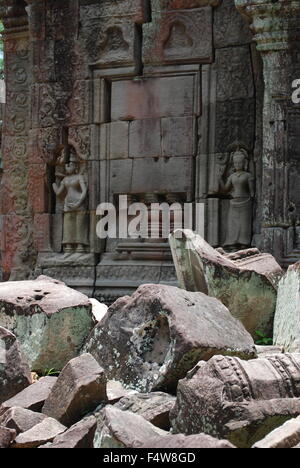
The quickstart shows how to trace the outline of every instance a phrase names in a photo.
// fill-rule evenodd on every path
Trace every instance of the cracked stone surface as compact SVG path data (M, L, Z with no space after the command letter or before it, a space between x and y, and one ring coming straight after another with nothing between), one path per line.
M68 287L64 283L45 276L41 276L33 281L23 281L0 283L0 326L5 327L15 334L19 341L23 352L32 370L39 372L51 369L61 370L68 361L77 355L86 338L96 323L95 319L92 313L92 306L87 296Z
M126 296L118 300L110 307L106 316L93 330L84 349L92 354L104 369L109 379L119 380L126 386L145 393L156 390L170 391L175 389L178 381L201 359L206 361L216 354L226 354L239 356L244 359L250 359L256 356L253 340L242 324L231 315L226 307L217 300L200 293L188 292L175 287L160 285L143 285L130 297Z

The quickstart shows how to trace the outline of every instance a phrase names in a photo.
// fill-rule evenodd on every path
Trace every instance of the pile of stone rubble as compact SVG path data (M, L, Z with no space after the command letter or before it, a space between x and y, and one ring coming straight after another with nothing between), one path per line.
M53 279L42 276L33 281L0 283L0 448L235 448L285 448L300 447L300 262L284 273L270 255L267 262L262 262L260 253L255 250L229 255L215 250L188 232L181 239L171 238L171 245L182 289L164 285L145 284L132 295L120 298L109 308ZM255 345L253 337L255 330L265 333L274 327L274 346L263 347ZM253 300L258 287L259 301Z

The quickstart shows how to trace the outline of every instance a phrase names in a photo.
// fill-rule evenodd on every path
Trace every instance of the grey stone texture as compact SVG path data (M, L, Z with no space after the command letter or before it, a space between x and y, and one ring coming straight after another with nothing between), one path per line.
M5 328L0 326L0 404L12 397L30 385L32 382L29 365L25 358L20 345L15 335Z
M89 412L93 411L99 404L107 401L106 386L107 381L103 370L96 361L90 354L84 354L71 360L63 369L45 402L41 411L48 416L54 418L69 427L77 422L85 415Z
M23 433L18 435L14 441L13 446L15 448L36 448L52 440L57 436L65 431L66 427L61 424L56 420L52 418L45 418L44 420L27 431Z
M15 430L17 435L27 431L43 421L47 416L30 410L19 407L12 407L3 414L0 418L0 426L4 426L7 428Z
M93 448L93 442L96 429L97 425L97 419L93 416L88 416L72 426L67 430L63 433L55 437L52 443L48 443L39 447L40 448L50 448L54 449L73 448Z
M263 439L255 444L254 444L253 448L294 448L300 444L300 418L299 416L296 418L290 419L281 426L276 429L270 433Z
M178 382L200 359L207 360L216 354L226 354L239 356L245 359L250 359L256 357L253 339L240 322L232 316L228 310L221 302L202 293L189 292L171 286L150 284L141 286L131 297L127 296L121 298L110 307L105 317L94 329L86 343L84 351L92 354L104 369L108 379L118 380L128 387L143 392L158 390L175 390Z
M170 429L170 421L169 417L170 411L175 405L175 397L171 395L161 392L154 392L147 394L143 394L139 393L124 397L120 401L113 406L124 411L130 411L141 416L155 426L167 431Z
M206 434L201 434L186 436L182 434L175 434L157 438L148 441L143 448L166 449L179 449L186 448L197 449L195 448L204 449L231 449L235 448L231 443L225 440L220 440L212 437ZM188 453L186 456L188 457Z
M196 434L203 432L214 437L227 439L234 445L241 448L249 448L285 422L299 415L300 404L298 383L300 376L299 366L300 354L281 354L248 361L243 361L235 357L214 356L208 363L201 362L179 383L177 391L177 402L171 413L171 420L174 433Z
M286 352L300 352L300 262L298 262L294 265L290 266L284 277L282 279L279 284L277 302L274 323L274 344L283 347Z
M24 354L29 364L30 369L42 373L50 369L61 370L69 360L78 354L85 340L96 323L88 297L79 292L67 287L64 283L45 276L41 276L33 281L5 282L0 285L0 305L1 309L0 320L0 326L6 327L17 336Z
M218 299L228 308L233 316L241 321L249 333L256 339L258 338L257 331L267 337L272 337L274 317L276 306L278 283L284 272L271 254L262 254L256 249L248 249L229 254L222 249L217 250L213 248L200 236L189 230L176 230L170 237L170 244L180 286L188 291L198 291Z
M122 411L112 406L108 406L103 409L100 417L98 417L98 424L94 439L94 448L142 448L147 442L150 439L164 436L168 434L167 432L158 428L147 421L141 416L128 411Z
M0 407L0 415L11 409L11 408L18 407L37 412L40 412L46 399L47 399L53 386L55 385L57 378L55 377L42 377L36 382L29 386L13 397L3 403Z

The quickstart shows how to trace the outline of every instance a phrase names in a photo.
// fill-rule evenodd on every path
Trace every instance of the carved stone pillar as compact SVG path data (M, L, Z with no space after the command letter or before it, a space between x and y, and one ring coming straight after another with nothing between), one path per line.
M300 197L299 184L300 170L299 166L300 154L300 106L292 103L292 83L294 79L300 78L300 0L263 0L234 0L239 11L250 20L257 47L263 57L265 89L263 116L262 190L262 247L276 255L284 265L298 260L299 256L297 237L297 226L300 220Z
M32 221L31 212L28 202L28 135L30 124L30 82L29 43L27 14L25 9L26 3L22 0L3 0L0 13L5 27L4 37L6 95L6 101L3 131L3 175L0 192L2 225L1 246L3 279L24 279L28 277L32 269L35 258L32 242Z

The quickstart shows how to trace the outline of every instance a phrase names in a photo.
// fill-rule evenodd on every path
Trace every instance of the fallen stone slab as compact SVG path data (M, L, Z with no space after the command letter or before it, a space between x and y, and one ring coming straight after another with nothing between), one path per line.
M159 427L161 429L168 431L170 430L170 417L169 419L170 410L174 407L176 399L174 396L161 392L152 392L154 393L143 394L137 393L133 395L122 398L119 402L114 405L114 407L123 411L129 411L133 413L138 414L155 426Z
M29 366L21 350L20 345L15 336L11 332L4 328L0 327L0 404L18 393L25 388L29 386L32 382Z
M9 448L16 436L16 431L0 426L0 449Z
M46 418L40 423L35 426L29 430L17 436L12 446L14 448L36 448L50 441L53 441L53 439L66 430L66 427L61 424L53 418Z
M288 420L299 415L300 411L300 354L281 354L260 359L244 361L234 357L215 356L207 363L201 362L178 384L176 405L170 414L171 421L174 432L188 434L205 433L217 438L229 440L233 445L243 448L249 448L273 430Z
M148 422L141 416L128 411L123 411L112 406L106 406L101 412L101 418L99 418L97 428L94 439L94 448L140 448L144 446L149 439L165 436L167 432L160 429Z
M300 444L300 416L286 422L281 426L277 428L266 436L265 438L254 444L253 448L293 448Z
M106 386L107 380L104 371L93 357L89 354L85 354L73 359L65 366L52 389L43 407L42 412L48 416L54 418L66 426L70 426L77 422L86 414L92 411L102 402L107 401Z
M156 390L173 391L176 387L178 381L200 360L207 360L215 354L225 354L236 355L247 360L256 356L253 340L238 320L234 319L225 306L215 299L200 293L188 292L175 287L151 284L142 286L130 297L126 296L117 300L109 309L107 315L93 330L84 349L93 355L106 372L108 378L120 381L127 387L146 393Z
M48 416L42 415L44 414L34 412L23 408L17 407L13 407L4 413L0 418L0 426L3 426L15 430L17 434L22 433L27 431L36 425L42 422Z
M56 437L53 441L53 443L49 443L39 447L40 448L89 448L93 448L93 442L96 429L97 425L97 419L93 416L89 416L74 425L64 433Z
M37 372L43 372L50 369L61 370L68 361L78 355L83 344L96 322L92 313L92 306L87 296L68 287L63 283L41 275L34 281L5 282L0 284L0 326L5 327L15 334L19 341L31 369Z
M275 310L276 306L278 283L284 272L271 254L260 253L258 249L250 249L230 254L222 253L212 247L202 238L189 230L176 230L169 239L180 287L190 291L199 291L218 299L228 308L232 315L241 321L249 333L256 339L258 330L267 337L272 337Z
M225 449L232 448L230 449L236 448L231 443L226 440L220 440L212 437L206 434L201 434L186 436L182 434L178 434L174 435L168 435L164 437L156 438L148 441L142 448L152 448L159 449L166 448L170 449L172 448L176 449L187 448L200 448L205 449L216 448ZM188 454L182 454L182 461L184 461L184 457L188 457ZM189 460L186 458L185 462Z
M294 265L290 266L286 274L281 280L279 284L276 309L274 324L274 344L283 347L286 352L300 352L300 261Z
M46 399L47 399L50 393L52 388L56 382L57 378L55 377L42 377L35 383L34 383L16 395L12 398L4 402L0 407L0 415L4 413L11 408L15 407L19 407L37 412L40 412Z

